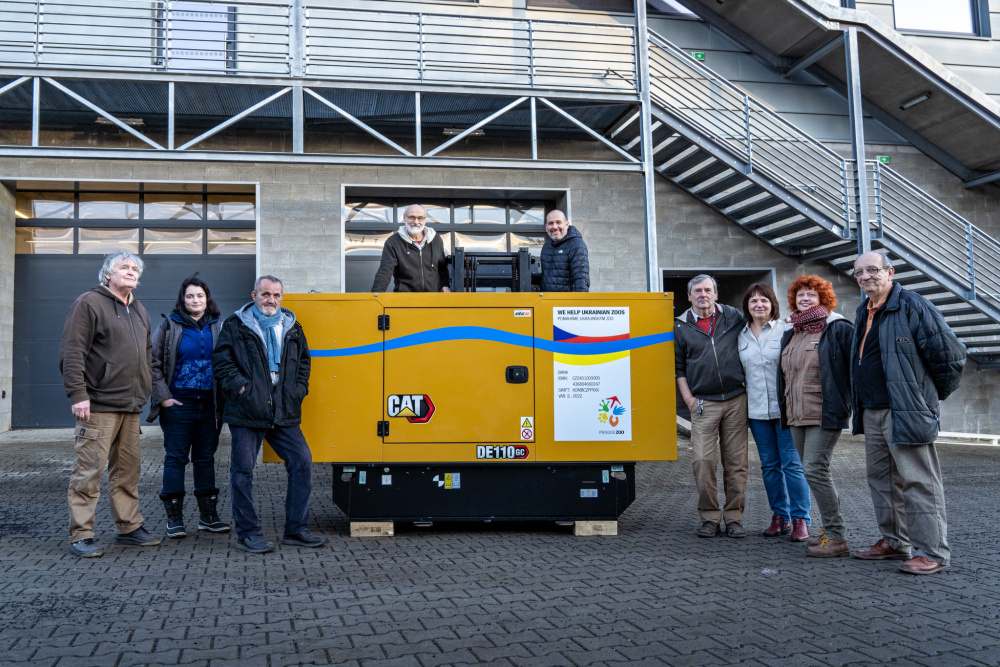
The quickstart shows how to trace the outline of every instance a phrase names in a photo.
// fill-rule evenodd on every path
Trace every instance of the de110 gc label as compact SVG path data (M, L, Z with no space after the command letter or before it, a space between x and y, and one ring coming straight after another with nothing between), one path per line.
M480 445L476 447L476 459L501 460L512 460L525 459L529 456L529 451L527 447L523 446L508 445L504 446L492 446Z

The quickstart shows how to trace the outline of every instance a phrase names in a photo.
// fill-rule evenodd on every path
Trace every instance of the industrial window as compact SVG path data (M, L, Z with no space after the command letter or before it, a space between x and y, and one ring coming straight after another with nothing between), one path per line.
M64 189L47 190L40 188L18 190L16 198L15 254L103 254L115 249L124 249L144 255L217 254L254 254L256 250L256 205L253 187L198 184L67 183Z
M895 0L894 5L895 25L898 30L910 32L971 35L990 37L989 11L988 0Z
M237 11L235 6L182 0L166 3L157 12L156 26L157 40L157 64L174 70L223 71L236 68L236 31Z
M446 254L451 254L456 247L483 252L507 252L526 247L532 255L538 257L545 239L544 216L555 207L555 202L533 199L429 199L422 201L373 198L351 199L344 207L345 233L345 292L365 292L369 290L378 265L384 242L401 227L405 208L417 202L427 210L427 224L441 236Z

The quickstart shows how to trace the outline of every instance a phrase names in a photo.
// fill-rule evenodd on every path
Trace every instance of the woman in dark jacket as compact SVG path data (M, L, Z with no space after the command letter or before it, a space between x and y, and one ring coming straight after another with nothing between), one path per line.
M853 325L833 310L838 303L830 282L813 275L802 275L794 281L787 291L789 306L794 311L790 318L792 328L782 336L780 371L778 375L778 393L782 427L789 428L802 462L806 479L819 507L823 528L818 539L809 541L805 555L812 557L841 557L850 555L840 511L839 497L830 472L833 451L842 431L848 424L851 397L850 366Z
M229 532L230 526L219 518L217 511L218 489L215 482L214 458L221 429L217 416L212 367L212 351L219 337L219 311L206 284L196 275L183 280L174 310L160 325L152 336L153 356L153 383L149 423L159 417L164 437L165 452L161 498L167 515L167 537L176 539L186 537L183 515L183 499L185 495L185 468L189 460L193 463L194 491L200 514L198 529L214 532Z

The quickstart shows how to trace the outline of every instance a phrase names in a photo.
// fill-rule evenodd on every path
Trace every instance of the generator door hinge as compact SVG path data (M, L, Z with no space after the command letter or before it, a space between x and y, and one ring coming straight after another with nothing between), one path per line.
M389 330L390 326L390 315L378 315L378 330L383 331Z
M378 421L377 424L377 437L389 437L389 421Z

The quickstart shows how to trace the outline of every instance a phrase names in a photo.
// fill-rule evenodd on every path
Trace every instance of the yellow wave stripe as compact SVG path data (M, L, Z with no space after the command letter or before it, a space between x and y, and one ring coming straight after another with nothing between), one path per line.
M606 363L629 357L630 350L622 351L604 354L592 355L573 355L561 353L553 353L554 360L564 364L575 365L594 365Z

